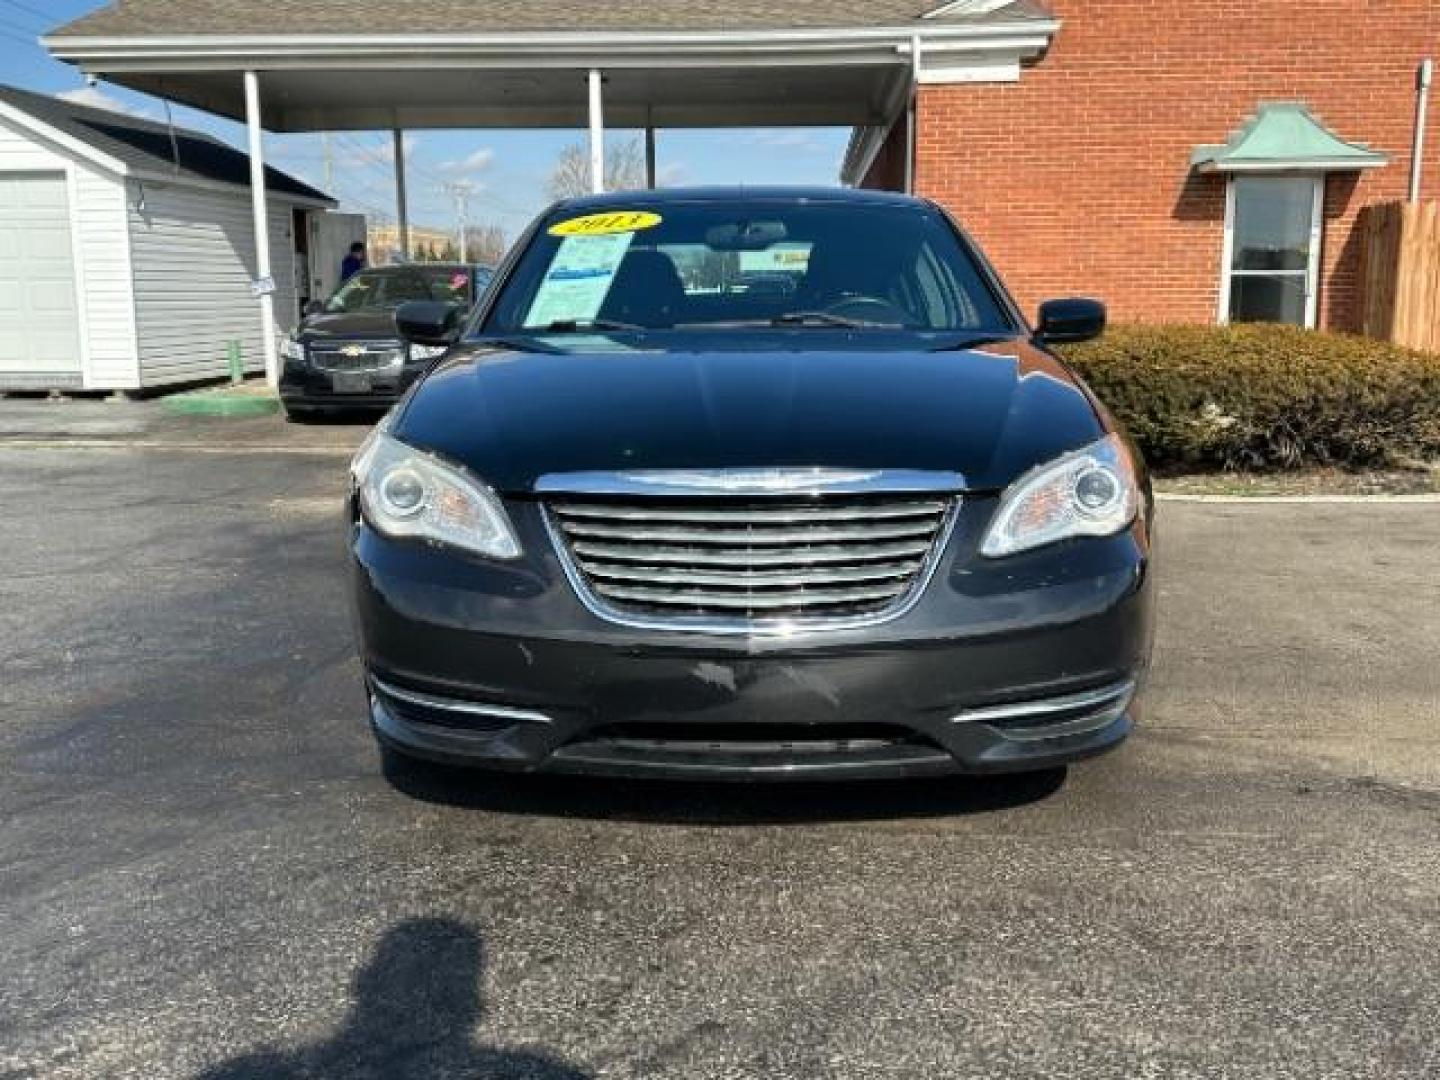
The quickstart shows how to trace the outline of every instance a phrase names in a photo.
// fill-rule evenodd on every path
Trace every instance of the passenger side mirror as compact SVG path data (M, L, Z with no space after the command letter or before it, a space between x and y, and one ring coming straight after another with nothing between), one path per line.
M318 299L312 299L305 304L303 311L304 317L311 317L325 312L325 305L323 301Z
M1104 332L1107 321L1106 306L1098 300L1086 298L1067 298L1046 301L1040 305L1037 336L1044 344L1059 344L1081 342L1097 338Z
M447 346L453 344L460 336L462 309L458 304L441 301L412 301L402 305L396 310L395 321L400 336L412 344L431 346Z

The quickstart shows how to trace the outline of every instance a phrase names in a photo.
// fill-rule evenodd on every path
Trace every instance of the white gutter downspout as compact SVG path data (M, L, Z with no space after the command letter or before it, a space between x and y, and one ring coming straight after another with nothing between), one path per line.
M588 75L589 97L589 124L591 189L594 194L603 194L605 189L605 164L602 73L599 69L591 69Z
M1415 127L1412 148L1412 156L1409 189L1409 201L1413 204L1420 200L1422 190L1423 168L1423 158L1428 108L1428 100L1433 79L1433 60L1427 59L1421 63L1417 77L1417 97Z
M906 118L907 127L904 189L907 194L914 194L916 183L916 157L918 145L918 99L922 61L922 44L919 34L912 37L911 48L912 70L912 81L908 100Z
M263 151L263 134L258 76L252 69L244 72L244 84L250 167L250 180L256 255L256 277L251 288L260 301L262 330L262 344L267 382L271 388L278 389L279 381L278 348L273 294L275 288L272 274L268 224L268 208Z

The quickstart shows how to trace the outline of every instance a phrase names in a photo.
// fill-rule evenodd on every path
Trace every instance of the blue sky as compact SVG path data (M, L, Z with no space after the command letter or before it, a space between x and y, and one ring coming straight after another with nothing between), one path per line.
M455 210L439 186L447 180L466 179L478 186L470 207L471 221L500 224L512 238L544 204L545 178L562 147L583 137L579 131L482 131L414 131L406 145L412 222L444 228L453 227ZM843 129L793 129L661 130L657 141L660 178L668 184L729 183L835 183L848 132ZM90 103L125 109L160 120L165 116L162 101L103 83L91 91L73 67L54 61L36 41L36 35L104 5L100 0L0 0L0 82L46 93L75 95ZM348 132L330 139L335 181L332 190L346 209L393 218L395 202L390 132ZM265 144L270 163L324 188L324 152L320 135L270 135ZM172 109L176 124L203 129L243 147L243 126L177 105Z

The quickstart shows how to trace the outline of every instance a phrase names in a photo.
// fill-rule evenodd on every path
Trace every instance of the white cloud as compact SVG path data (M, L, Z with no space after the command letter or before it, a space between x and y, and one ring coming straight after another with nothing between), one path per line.
M336 135L332 142L335 147L335 164L355 166L393 165L395 156L394 139L389 137L373 142L371 138L347 132ZM411 157L421 141L419 137L407 132L403 137L404 151L407 157Z
M492 148L481 147L462 159L454 159L443 162L437 167L440 172L455 174L465 174L482 172L489 168L494 159L495 153Z
M743 139L766 147L783 148L806 151L814 151L822 148L822 144L810 130L802 128L763 128L744 133Z
M677 161L661 165L657 173L656 180L658 187L670 187L683 186L693 182L693 173L689 166L684 162Z
M140 117L148 115L144 110L133 107L120 99L107 93L98 86L86 85L61 92L55 96L61 99L84 106Z

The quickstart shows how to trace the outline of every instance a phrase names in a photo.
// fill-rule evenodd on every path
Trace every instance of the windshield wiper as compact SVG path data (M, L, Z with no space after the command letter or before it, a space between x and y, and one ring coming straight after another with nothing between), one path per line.
M544 328L544 332L561 333L596 331L642 331L649 328L637 324L607 319L566 319L554 321Z
M856 320L823 311L795 311L781 314L771 319L771 325L781 327L819 327L856 329L881 325L885 325Z
M979 333L936 347L931 352L964 351L990 344L1010 342L1017 340L1016 333L997 332Z

